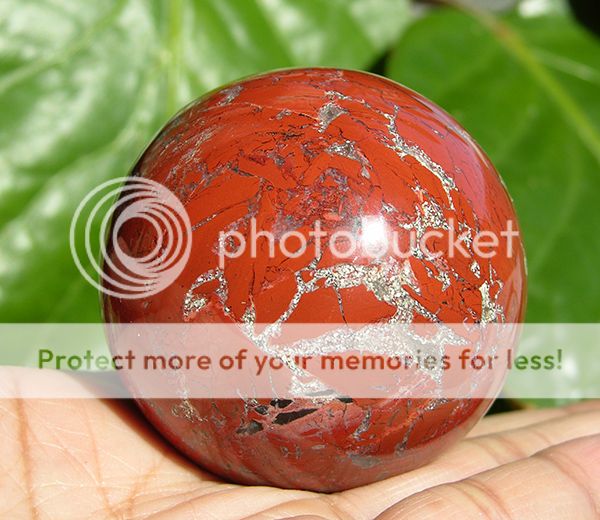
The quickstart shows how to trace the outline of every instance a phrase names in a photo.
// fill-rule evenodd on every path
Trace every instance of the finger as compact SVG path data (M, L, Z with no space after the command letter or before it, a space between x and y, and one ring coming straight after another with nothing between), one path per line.
M360 511L360 515L353 516L358 520L373 518L392 505L428 488L467 478L473 475L516 461L527 458L535 453L561 443L577 438L600 433L600 410L591 410L563 416L513 430L486 435L465 440L428 465L402 475L333 496L337 507L344 512Z
M324 517L315 515L302 515L298 516L290 516L282 517L276 520L328 520Z
M597 519L600 514L600 435L595 435L574 440L546 449L528 458L480 474L458 482L443 485L422 492L394 506L379 516L377 520L398 520L418 518L423 520L443 518L451 519L516 518L523 520L543 518L551 520L564 518Z
M303 507L305 511L319 508L317 501L313 501L306 505L301 505L297 507L293 506L290 513L283 512L277 513L261 513L242 518L241 520L339 520L342 518L338 515L330 508L323 514L297 514L292 511L295 509L301 510Z
M577 413L568 418L565 412L558 418L515 430L467 440L432 464L393 479L336 495L322 496L318 499L310 495L302 497L291 496L286 492L278 493L276 504L268 507L259 494L267 488L255 488L256 498L254 505L265 508L247 515L244 520L276 520L309 514L326 519L349 518L360 520L372 519L390 506L412 494L434 485L464 478L503 464L524 458L538 451L570 439L588 435L590 431L600 433L600 410ZM214 514L219 505L203 498L202 503L190 503L185 506L198 512ZM230 506L218 512L217 518L231 518L226 513L233 510ZM227 493L229 500L244 491L233 490ZM189 511L180 507L185 514ZM221 493L217 498L224 498Z
M532 424L566 416L574 413L586 411L600 410L600 400L588 400L568 406L558 408L536 409L530 409L498 414L486 417L475 426L467 436L472 437L480 436L507 430L521 428Z
M321 516L313 515L299 515L301 516L282 517L276 520L327 520L327 518Z

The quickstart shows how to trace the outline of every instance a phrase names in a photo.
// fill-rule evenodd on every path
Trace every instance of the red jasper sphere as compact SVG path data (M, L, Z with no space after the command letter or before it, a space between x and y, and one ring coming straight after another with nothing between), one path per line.
M521 322L524 313L525 277L523 250L518 240L511 255L501 241L494 257L478 258L473 249L473 237L482 231L499 234L509 222L516 222L514 208L498 173L480 148L450 115L422 96L388 79L362 72L332 69L295 69L254 76L209 93L182 110L155 138L134 168L133 175L157 181L175 193L187 211L194 231L190 259L175 281L162 292L138 300L104 296L105 320L116 323L458 323ZM484 399L372 399L350 398L313 401L309 399L139 399L144 414L170 442L205 469L235 482L326 491L350 489L421 466L464 435L485 412L491 401ZM317 259L311 251L292 257L284 252L232 255L219 262L221 232L233 230L248 238L253 224L278 239L292 230L305 236L318 220L325 232L344 229L365 241L365 228L372 225L395 231L411 254L405 257L394 251L369 256L360 247L342 259L326 248ZM118 241L140 257L154 247L150 227L140 223L119 229ZM443 239L450 231L464 235L465 254L451 256ZM428 244L427 254L410 247L410 232L418 238L431 229L440 232Z

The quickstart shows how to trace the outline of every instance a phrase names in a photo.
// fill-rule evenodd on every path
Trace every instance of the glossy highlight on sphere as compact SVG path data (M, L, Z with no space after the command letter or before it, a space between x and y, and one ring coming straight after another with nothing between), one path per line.
M451 116L427 99L394 82L372 74L334 69L293 69L251 77L209 93L180 112L156 137L134 168L133 174L157 181L174 192L186 208L194 230L191 258L178 279L161 293L138 301L104 296L106 321L121 323L387 323L457 323L520 322L523 318L525 295L524 257L520 241L510 256L501 244L494 258L449 257L440 240L440 257L411 256L407 261L390 256L375 259L359 255L343 261L326 251L316 262L309 253L296 258L242 255L219 265L219 233L230 228L247 235L253 218L261 229L279 236L293 229L305 234L317 220L330 230L356 230L356 222L382 222L386 229L422 231L436 229L471 235L484 229L499 234L509 220L517 225L513 205L495 169L479 147ZM348 399L313 402L308 399L162 399L138 401L143 413L170 442L207 470L234 482L333 492L369 483L421 466L463 436L486 411L491 401L479 399ZM151 231L142 224L123 228L119 240L140 257L152 249ZM351 281L340 276L340 264L356 269Z

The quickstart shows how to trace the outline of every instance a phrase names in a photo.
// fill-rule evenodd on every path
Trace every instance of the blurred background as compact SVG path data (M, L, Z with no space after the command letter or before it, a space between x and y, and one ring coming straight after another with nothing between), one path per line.
M124 176L158 129L183 105L213 88L246 75L289 66L329 66L367 70L384 75L426 95L455 116L485 149L502 175L515 202L523 231L528 260L529 290L528 322L600 322L600 14L597 0L481 0L461 9L452 2L397 0L113 0L86 2L79 0L1 0L0 5L0 322L97 322L100 318L98 293L76 270L69 248L69 223L78 204L90 190L107 179Z

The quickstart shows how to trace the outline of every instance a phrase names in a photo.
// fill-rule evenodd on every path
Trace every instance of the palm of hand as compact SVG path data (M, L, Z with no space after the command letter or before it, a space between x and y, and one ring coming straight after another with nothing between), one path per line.
M591 402L562 409L518 412L485 418L464 441L427 466L395 478L337 494L325 495L310 492L228 484L201 470L181 457L150 429L130 403L87 399L83 400L0 400L0 429L3 441L0 446L0 518L41 518L206 519L213 520L302 518L347 520L423 518L598 518L600 511L600 403Z

